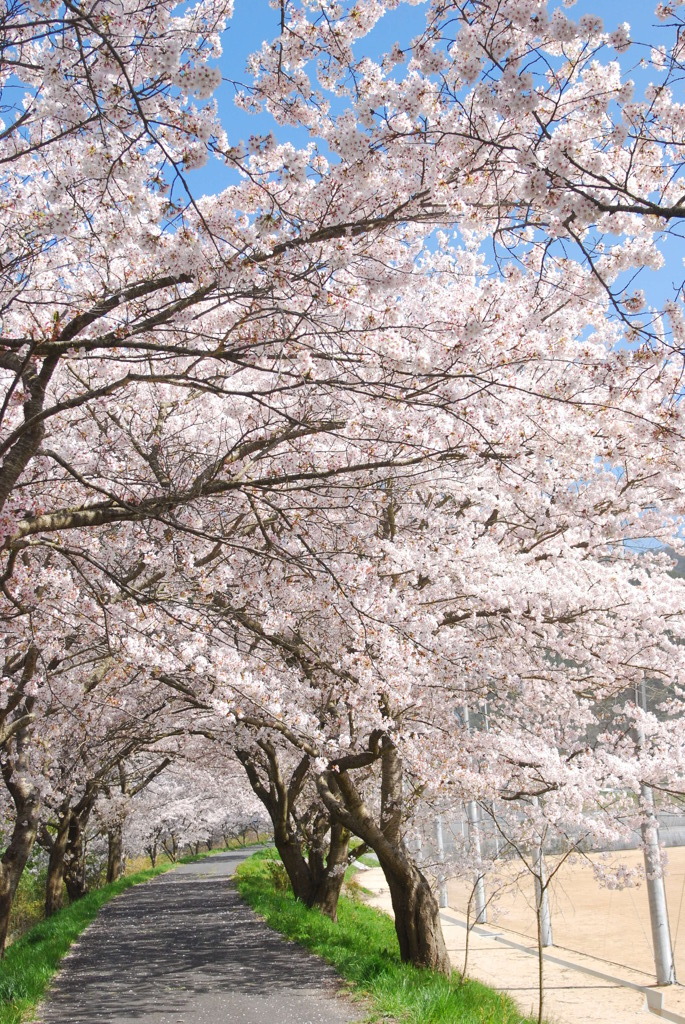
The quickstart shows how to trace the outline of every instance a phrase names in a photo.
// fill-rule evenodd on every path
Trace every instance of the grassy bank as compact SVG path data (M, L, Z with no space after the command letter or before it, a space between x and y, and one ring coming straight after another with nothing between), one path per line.
M371 1021L392 1019L403 1024L532 1024L531 1018L523 1018L510 998L473 981L460 982L429 971L417 969L401 963L393 923L388 916L353 898L341 897L337 925L319 912L307 909L279 884L279 872L273 863L274 851L264 851L256 854L239 866L236 875L239 892L271 927L323 957L350 983L353 991L369 998Z

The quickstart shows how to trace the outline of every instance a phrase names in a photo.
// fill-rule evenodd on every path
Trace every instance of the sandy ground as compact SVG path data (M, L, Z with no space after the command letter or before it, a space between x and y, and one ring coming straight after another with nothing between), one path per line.
M654 968L646 886L614 890L599 886L590 863L581 862L564 863L550 881L551 905L555 945L599 958L650 975L645 984L654 983ZM488 910L489 922L534 939L536 935L533 884L530 874L512 870L502 880L506 887L496 892ZM666 886L677 976L685 982L685 847L666 850L667 862ZM592 860L635 867L643 864L641 851L625 851L607 856L592 855ZM465 914L470 886L454 880L449 886L449 905ZM550 872L557 866L551 858L548 863ZM491 899L496 882L487 895Z
M551 1024L645 1024L648 1020L644 987L649 987L656 998L663 992L663 1007L672 1015L681 1015L685 1023L685 988L677 985L657 990L650 972L651 954L638 945L646 921L646 896L642 888L630 891L635 903L620 901L627 893L601 890L590 872L566 866L567 876L560 871L555 898L557 942L570 936L577 949L587 936L594 937L594 947L618 952L621 959L642 965L638 970L618 965L596 955L585 955L557 946L547 949L544 964L544 1015ZM506 929L500 922L470 931L467 974L495 988L510 993L525 1014L538 1013L538 962L535 942L524 933L532 928L525 890L509 897ZM452 906L441 913L446 942L455 967L463 970L467 935L464 915ZM364 873L362 884L374 894L370 902L387 912L393 913L383 874L376 867ZM674 884L679 898L685 867L685 850L678 870L671 859L671 889ZM457 905L465 887L452 882L453 902ZM505 900L500 899L499 922L504 921ZM606 978L594 977L588 970L605 974ZM512 923L522 930L511 930Z

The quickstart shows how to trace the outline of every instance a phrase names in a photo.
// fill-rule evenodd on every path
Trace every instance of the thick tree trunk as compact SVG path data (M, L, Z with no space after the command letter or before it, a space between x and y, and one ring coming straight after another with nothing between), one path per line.
M125 868L123 849L123 833L121 824L115 826L107 832L108 844L108 856L106 882L109 883L116 881L123 876Z
M309 867L312 890L311 906L316 907L333 920L337 921L337 907L347 868L349 864L349 845L350 833L337 822L327 823L330 828L327 850L320 845L313 845L309 855ZM325 834L320 838L325 839Z
M450 974L451 966L443 935L439 915L439 907L428 881L409 856L394 856L390 864L379 855L379 860L387 881L394 911L395 925L402 961Z
M308 906L312 906L313 890L311 875L302 848L301 843L292 836L278 829L274 837L274 843L288 875L295 897Z
M265 806L273 825L275 845L289 878L295 897L307 906L319 909L333 920L337 919L337 905L348 861L349 831L337 823L331 827L331 818L320 807L309 819L308 829L302 829L295 808L309 770L309 757L303 757L287 784L283 777L275 748L266 741L261 741L259 745L266 755L261 762L253 754L238 750L238 756L245 768L254 792ZM260 770L268 777L268 787L261 781ZM305 853L305 846L309 846L309 857ZM330 840L326 839L330 829Z
M39 808L39 797L35 793L24 802L22 807L17 805L17 816L9 844L0 861L0 956L4 956L9 930L11 912L18 884L34 844L38 828Z
M67 840L67 847L65 859L65 873L64 878L69 898L73 902L83 897L87 891L85 847L82 822L76 814L71 819Z
M27 699L25 703L26 715L21 717L21 723L13 734L10 750L5 748L3 757L0 761L0 771L15 808L14 823L10 840L0 861L0 956L4 956L7 942L12 907L18 884L27 862L37 836L41 803L39 793L29 771L28 758L31 735L31 714L34 699ZM27 664L26 679L30 678L35 662L35 657Z
M52 842L50 847L45 896L45 918L49 917L62 908L65 866L65 857L67 846L70 821L70 815L66 814L59 824L56 832L52 838Z
M18 880L11 866L2 865L0 867L0 944L2 956L4 957L6 949L9 930L10 918Z
M312 901L309 905L318 909L332 920L337 922L337 909L344 878L344 871L338 874L326 873L314 890Z
M337 908L346 866L336 859L330 865L306 860L301 843L291 836L284 839L275 837L275 845L290 880L295 898L309 907L318 909L333 920L337 920Z
M336 771L329 771L319 777L318 784L322 799L334 817L365 842L377 855L388 882L395 918L395 925L402 961L448 974L452 971L441 927L438 904L427 880L413 860L402 839L402 763L394 744L387 736L369 750L368 756L354 754L348 759L350 768L364 767L381 759L381 807L380 822L376 822L350 776L350 772L344 759L339 762Z

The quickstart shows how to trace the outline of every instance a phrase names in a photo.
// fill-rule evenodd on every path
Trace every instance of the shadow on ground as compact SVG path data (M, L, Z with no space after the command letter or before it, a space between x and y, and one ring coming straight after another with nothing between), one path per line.
M215 1024L234 1021L249 1024L344 1024L357 1018L350 1003L336 995L338 977L325 963L268 929L241 900L228 879L243 856L225 853L193 865L186 865L147 884L129 890L108 904L71 952L37 1018L43 1024L177 1024Z

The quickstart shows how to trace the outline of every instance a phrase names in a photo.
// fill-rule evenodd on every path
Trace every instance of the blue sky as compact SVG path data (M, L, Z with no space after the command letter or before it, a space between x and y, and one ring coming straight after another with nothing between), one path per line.
M264 134L273 129L279 141L290 141L303 146L308 140L306 132L275 125L267 115L250 115L234 106L235 83L246 80L246 62L249 55L279 33L279 12L268 5L268 0L236 0L234 16L223 38L224 52L221 60L224 82L215 95L222 120L232 144L236 144L254 134ZM631 24L631 37L655 44L667 41L667 31L654 15L655 0L578 0L566 13L575 20L584 13L594 13L602 17L608 31L625 20ZM370 35L358 43L358 56L367 53L376 58L396 41L406 42L420 31L424 23L426 4L413 5L405 3L382 19ZM641 274L639 283L646 290L648 302L659 305L683 279L683 247L678 239L669 239L663 247L668 261L665 270ZM195 194L212 194L220 191L235 180L234 172L215 159L189 176L189 183ZM639 69L639 59L646 50L634 45L619 58L629 75L643 87L649 82L652 72ZM616 55L612 50L607 59L615 59Z
M245 67L248 56L279 33L279 12L269 6L268 0L235 0L235 12L223 39L224 53L220 64L225 80L215 95L219 105L222 121L233 144L254 134L266 133L275 127L268 117L250 115L236 108L233 101L235 93L233 82L246 79ZM630 22L635 38L659 41L665 31L652 13L656 0L579 0L567 13L574 18L588 12L600 14L609 30L624 21ZM405 41L419 32L424 22L426 4L413 5L403 4L400 8L383 18L370 35L360 42L358 49L360 57L365 51L376 57L398 40ZM210 194L219 191L231 181L230 170L215 162L193 173L191 179L195 191ZM639 59L639 51L632 47L622 60L626 67L632 67ZM289 129L288 139L299 145L307 142L306 134ZM278 129L279 138L284 139L283 129Z

